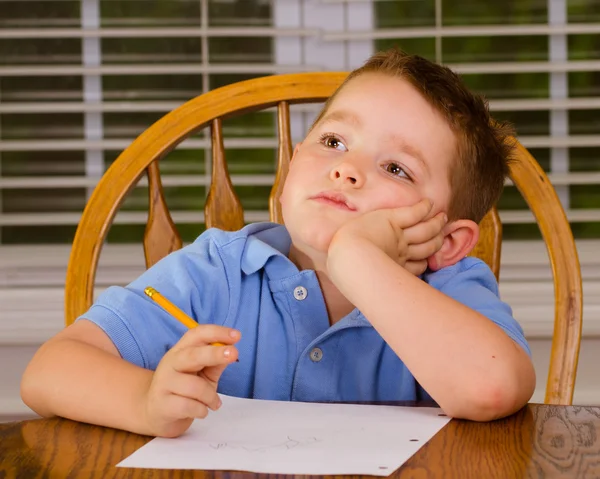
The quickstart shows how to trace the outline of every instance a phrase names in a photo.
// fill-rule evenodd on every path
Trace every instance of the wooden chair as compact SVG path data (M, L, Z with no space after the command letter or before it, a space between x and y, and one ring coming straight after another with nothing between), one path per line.
M65 299L66 325L70 324L91 306L96 271L101 248L116 213L126 196L145 172L149 177L149 217L143 241L147 268L181 246L182 242L169 213L164 197L159 171L158 162L190 134L210 124L212 136L212 180L205 208L206 226L234 230L245 225L241 204L232 187L225 160L222 133L222 117L277 106L279 139L277 175L270 195L270 219L281 223L282 218L278 199L287 173L292 151L289 118L289 104L325 101L342 82L347 73L331 72L280 75L249 80L219 88L195 98L166 115L141 134L114 162L99 181L84 211L74 239L67 273ZM552 351L545 401L551 404L571 404L573 395L578 359L582 319L582 291L580 269L572 233L555 191L541 168L525 148L518 144L516 157L509 174L536 217L549 253L553 273L556 305ZM499 216L495 208L481 222L481 238L473 254L486 261L498 278L502 235Z

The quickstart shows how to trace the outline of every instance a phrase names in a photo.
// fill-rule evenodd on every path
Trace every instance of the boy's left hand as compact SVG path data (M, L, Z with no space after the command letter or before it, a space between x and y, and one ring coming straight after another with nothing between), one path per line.
M328 256L334 253L335 249L348 241L366 241L374 245L384 252L398 264L414 274L419 275L425 271L428 265L427 260L441 248L444 237L443 230L448 220L444 213L440 213L431 218L426 219L432 207L431 200L425 199L413 205L399 208L374 210L348 222L337 231L329 245Z

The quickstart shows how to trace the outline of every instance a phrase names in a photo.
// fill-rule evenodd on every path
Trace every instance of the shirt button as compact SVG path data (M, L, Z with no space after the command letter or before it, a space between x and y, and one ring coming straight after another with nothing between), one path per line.
M320 362L323 357L323 351L319 348L314 348L310 351L309 355L310 359L314 362Z
M301 301L307 298L307 289L301 286L297 286L294 290L293 294L295 299Z

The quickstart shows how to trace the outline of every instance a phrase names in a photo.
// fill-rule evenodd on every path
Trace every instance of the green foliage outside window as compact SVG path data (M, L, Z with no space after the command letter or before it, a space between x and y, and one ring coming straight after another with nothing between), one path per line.
M274 38L266 37L231 38L215 37L204 42L199 38L101 38L102 61L105 65L232 63L268 64L273 61ZM158 75L107 75L102 78L102 95L105 102L170 102L177 106L204 91L263 74L247 75L162 74ZM437 52L444 64L549 61L548 37L541 35L526 36L448 37L442 39ZM201 1L128 1L100 0L101 27L187 27L201 25ZM547 24L547 1L521 0L494 2L443 0L441 20L443 26ZM85 138L84 113L0 114L0 141L81 140ZM75 39L0 39L0 65L80 65L82 55L82 41ZM0 152L0 177L53 176L80 176L85 174L85 151ZM80 75L43 77L0 77L0 102L82 102L83 81ZM55 189L1 189L0 207L4 213L81 212L86 200L86 188L59 188ZM44 18L45 26L80 27L80 1L46 1L4 2L6 6L0 10L0 28L30 28ZM549 73L512 73L507 74L472 74L464 76L469 86L491 99L550 99ZM435 0L374 2L376 28L434 27L436 23ZM209 2L208 25L214 27L271 26L271 3L239 0L231 2ZM105 112L103 116L104 139L126 141L134 138L167 111L125 113ZM2 226L2 243L70 243L76 226L57 225L53 226ZM275 149L228 149L227 156L231 175L274 174ZM207 174L209 152L200 147L175 150L160 163L163 176ZM229 119L224 122L224 137L275 138L275 117L270 111ZM545 111L495 112L494 117L514 122L520 136L549 136L550 113ZM205 186L165 187L166 198L172 210L202 212L206 193ZM600 50L600 34L568 35L569 60L598 59ZM600 96L600 72L572 72L568 74L569 97ZM394 45L436 61L436 40L432 38L375 40L375 49L384 49ZM597 110L583 109L569 112L570 134L596 135L600 132ZM599 148L572 148L570 152L570 171L600 171ZM568 188L572 208L600 208L600 196L597 185L576 185ZM265 186L241 186L236 189L246 210L265 210L270 187ZM568 17L571 22L600 21L593 0L569 2ZM144 225L114 225L108 241L137 243L142 237ZM132 191L123 208L130 211L146 211L147 189L140 187ZM538 238L536 225L506 225L504 230L506 238ZM525 208L525 203L513 187L507 187L499 207L506 210ZM600 223L575 223L572 228L577 237L600 237ZM177 224L185 241L192 241L202 230L203 224ZM547 147L531 151L545 170L549 170L550 152ZM108 149L104 154L104 166L108 167L120 152ZM205 139L203 132L197 132L191 139Z

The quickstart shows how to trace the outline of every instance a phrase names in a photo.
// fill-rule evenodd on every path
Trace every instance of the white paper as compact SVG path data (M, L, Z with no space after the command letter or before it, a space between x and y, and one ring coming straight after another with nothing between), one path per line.
M223 406L203 420L196 420L185 434L175 439L155 438L116 466L121 467L169 469L238 470L258 473L335 475L344 474L357 474L387 476L399 467L443 427L451 418L439 415L442 411L438 408L308 403L243 399L220 395Z

